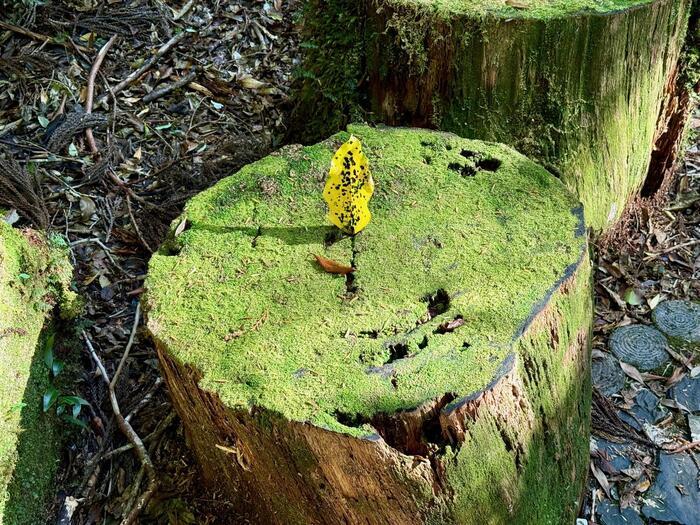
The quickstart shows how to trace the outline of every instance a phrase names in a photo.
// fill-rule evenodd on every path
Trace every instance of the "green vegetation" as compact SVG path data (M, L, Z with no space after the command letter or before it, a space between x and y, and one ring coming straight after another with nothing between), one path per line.
M514 18L527 18L544 20L554 18L568 16L579 13L609 13L652 2L654 0L520 0L509 2L502 0L390 0L390 3L397 5L413 5L433 9L437 12L442 12L454 14L468 14L481 17L492 16Z
M36 351L46 317L58 303L66 313L75 312L79 305L77 298L69 288L72 271L62 248L56 245L57 239L48 242L35 232L21 232L0 221L0 338L0 523L4 525L34 525L42 522L45 500L51 493L58 455L58 433L53 420L42 413L42 397L50 386L49 372L44 365L42 351Z
M377 413L411 408L451 391L459 397L482 389L493 377L532 312L550 294L552 285L579 261L586 242L579 225L578 204L561 183L536 164L505 146L462 139L450 134L407 129L387 130L352 125L348 130L362 141L377 188L370 205L374 220L355 238L334 239L337 229L327 224L322 189L334 150L350 136L345 131L318 145L301 149L292 147L248 166L190 201L174 229L186 219L188 228L172 238L151 261L147 283L148 328L176 360L201 371L200 387L218 394L231 407L263 406L288 418L354 434L370 431L357 424ZM352 281L322 272L311 254L318 254L357 268ZM458 319L458 328L446 330L446 323Z

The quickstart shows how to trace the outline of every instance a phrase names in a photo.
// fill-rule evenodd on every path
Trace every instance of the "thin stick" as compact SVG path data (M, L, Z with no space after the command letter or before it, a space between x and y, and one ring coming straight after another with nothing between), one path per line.
M679 453L698 447L700 447L700 441L696 441L692 442L689 442L684 445L672 448L673 449L667 449L667 453L674 454Z
M174 14L173 20L176 21L180 20L187 12L191 9L195 2L195 0L189 0L182 8L181 10Z
M150 391L146 394L125 418L129 422L151 399L163 382L162 376L158 376L153 386Z
M160 88L152 91L143 97L142 101L146 103L150 102L186 85L190 83L197 75L196 71L189 72L189 74L177 81Z
M146 241L143 236L137 223L132 210L131 201L129 194L127 192L126 199L128 212L135 231L139 239L142 244L150 253L154 253L154 251Z
M65 46L65 44L52 37L35 32L19 26L0 21L0 28L22 35L35 40L56 45L61 45ZM71 42L74 46L82 51L89 51L89 48Z
M164 419L152 433L146 436L142 441L145 443L152 441L159 437L165 431L176 416L175 412L171 411L168 416ZM119 454L130 450L134 448L133 443L127 443L127 444L107 452L98 459L102 461Z
M107 53L117 38L117 35L113 35L100 50L96 58L90 71L87 83L86 107L85 114L91 114L93 106L94 88L95 80L100 67ZM86 129L86 137L92 154L97 154L98 151L92 131L92 127L91 128Z
M85 341L90 354L102 377L108 388L112 410L119 427L122 432L132 444L141 463L149 478L149 484L147 489L141 496L134 507L127 516L121 523L121 525L130 525L134 523L141 511L146 505L157 488L157 478L154 466L148 453L141 439L130 424L122 415L120 409L113 385L102 362L96 352L86 332L83 330L82 335Z
M135 336L140 320L141 306L139 301L137 304L136 311L134 317L134 321L131 333L125 349L116 371L114 375L110 384L110 389L115 389L117 382L123 368L125 362L129 354L134 342Z
M165 54L174 46L180 42L184 38L190 34L184 31L174 36L162 46L157 51L154 55L150 58L139 68L130 74L115 86L111 91L113 95L117 94L140 77L147 71ZM102 101L108 94L104 94L98 99L98 103Z

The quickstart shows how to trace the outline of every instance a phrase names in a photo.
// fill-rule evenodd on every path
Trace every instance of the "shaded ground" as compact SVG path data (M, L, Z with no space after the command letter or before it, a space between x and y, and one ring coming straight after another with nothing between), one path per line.
M65 394L79 395L91 404L78 416L90 429L71 431L57 483L53 514L66 518L72 514L72 523L117 523L133 509L148 482L133 451L110 452L128 443L114 421L105 386L78 336L83 327L111 377L116 370L132 330L136 329L135 341L115 389L121 409L145 443L160 478L160 487L141 517L141 523L227 523L228 506L203 489L160 377L154 350L133 321L149 255L156 247L188 196L271 150L284 130L287 95L297 52L293 2L244 0L239 2L185 2L167 7L159 2L106 3L100 8L52 1L45 6L17 2L2 10L5 21L20 27L0 26L0 176L0 208L19 210L6 218L44 225L67 236L75 263L77 288L87 299L86 312L77 330L63 333L54 352L64 360L74 360L75 388ZM98 51L113 34L117 36L96 77L95 97L94 115L84 116L89 73ZM185 35L148 70L114 97L109 93L179 32ZM92 155L83 128L92 123L99 155ZM149 101L147 96L174 85L185 85ZM47 209L40 207L42 192Z
M154 351L134 318L149 255L190 195L275 147L284 129L288 89L298 57L293 2L242 0L236 3L212 1L178 3L169 8L158 2L108 3L99 8L66 2L4 4L5 21L17 26L0 27L0 202L0 207L18 209L6 219L43 225L66 235L75 261L77 289L87 298L86 312L77 329L61 334L55 353L63 359L74 361L75 389L64 393L79 395L91 404L78 416L89 429L69 435L52 506L54 514L76 524L117 523L133 509L148 483L132 450L120 449L128 442L114 421L105 386L78 335L83 328L110 376L114 374L133 331L135 339L115 390L121 409L145 443L160 479L159 489L141 516L141 523L228 523L228 504L203 487L161 380ZM678 402L677 386L698 377L699 356L683 345L674 346L674 356L652 376L628 367L623 386L596 405L590 489L581 516L602 524L637 523L635 516L653 499L678 509L697 493L698 455L691 455L688 401ZM700 150L692 147L667 209L639 213L624 246L601 248L597 274L596 361L608 360L607 374L619 383L619 364L609 354L608 337L619 326L651 324L651 309L667 299L699 299L700 295ZM84 116L89 73L98 51L113 34L117 36L96 77L93 116ZM109 94L178 33L186 34L139 78L113 96ZM91 155L84 128L93 125L98 155ZM674 522L686 525L700 523L697 512ZM622 507L627 522L615 517ZM647 509L646 514L658 520L659 514ZM679 447L689 447L686 451L668 454ZM664 472L674 474L667 484Z
M667 523L685 525L700 525L700 360L697 347L677 337L667 338L651 329L637 340L628 339L630 327L653 326L653 310L663 312L665 300L700 300L700 141L690 145L668 204L662 209L638 212L623 246L600 247L596 275L596 311L593 359L594 383L603 395L594 400L593 437L591 444L591 478L582 516L602 525L626 525ZM696 336L700 339L700 312L696 312ZM692 121L696 138L700 127L700 118ZM660 355L661 364L646 361ZM623 350L618 346L620 339L627 339ZM652 343L659 338L661 350ZM620 355L627 362L620 367Z

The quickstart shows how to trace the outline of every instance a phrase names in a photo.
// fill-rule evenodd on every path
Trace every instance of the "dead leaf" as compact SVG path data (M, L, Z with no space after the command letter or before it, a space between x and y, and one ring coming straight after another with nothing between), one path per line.
M627 363L621 361L620 366L626 375L642 384L645 384L645 382L639 371L633 366Z
M608 498L612 498L611 494L610 487L609 483L605 474L598 469L592 461L590 467L591 471L601 487L605 492Z
M187 221L188 220L184 219L178 224L174 233L174 236L177 237L182 234L185 229Z
M328 273L345 275L354 272L356 269L342 264L335 261L319 255L314 255L315 259L324 271Z

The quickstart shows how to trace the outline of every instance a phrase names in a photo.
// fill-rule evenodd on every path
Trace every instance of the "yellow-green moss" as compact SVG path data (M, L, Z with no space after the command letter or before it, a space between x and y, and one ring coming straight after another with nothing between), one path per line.
M514 461L514 455L502 438L493 419L483 416L469 427L469 437L461 447L446 459L446 472L455 496L448 513L452 521L443 518L442 523L478 523L482 525L557 525L575 522L586 477L589 452L591 385L589 365L590 359L590 331L593 307L589 257L584 257L575 281L569 285L567 293L554 295L545 315L557 320L551 324L536 324L516 345L518 376L525 378L526 398L535 405L531 408L536 416L526 440L520 444L524 451L518 461Z
M468 14L481 17L489 16L515 18L546 19L569 16L581 13L594 13L609 14L614 12L649 3L654 0L520 0L516 2L507 2L503 0L389 0L394 4L429 8L437 12L442 12L452 14Z
M411 408L450 391L459 396L484 388L508 353L519 330L571 265L577 262L585 245L575 199L548 172L506 146L461 139L453 135L410 129L376 129L353 125L348 130L362 141L377 187L370 206L374 219L360 235L325 245L336 229L326 223L322 189L333 151L349 134L341 133L323 143L305 148L289 148L248 166L190 201L183 216L189 227L151 260L147 285L148 328L178 360L202 371L201 388L218 393L229 407L262 406L293 419L355 434L363 432L352 423L379 413ZM357 267L350 294L344 278L322 272L311 254L318 254ZM451 297L447 311L424 323L429 301L442 289ZM449 333L438 334L440 324L462 316L464 325ZM411 357L391 361L391 346Z
M53 421L42 412L42 397L49 384L49 373L43 364L41 352L37 350L37 344L48 313L59 303L66 306L66 312L75 311L78 300L69 287L72 272L62 249L35 232L21 232L0 221L0 525L35 525L44 521L44 506L52 490L58 457L58 435Z

